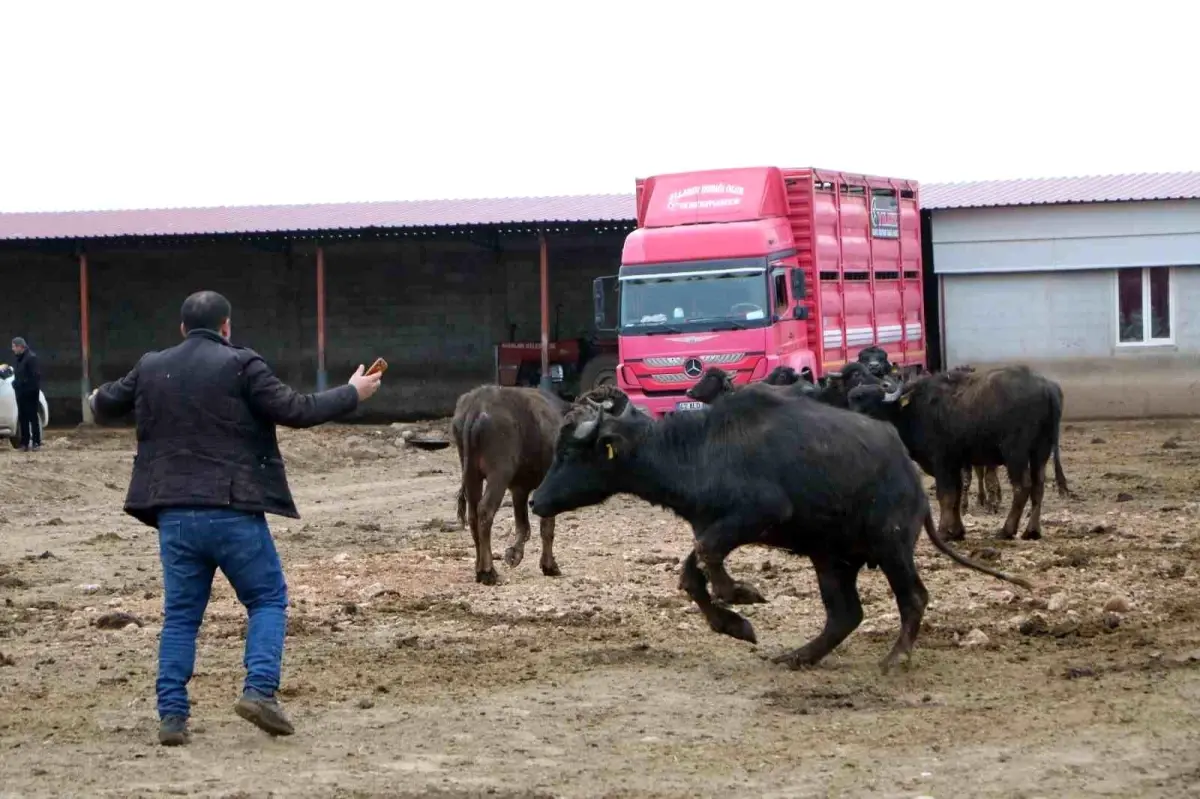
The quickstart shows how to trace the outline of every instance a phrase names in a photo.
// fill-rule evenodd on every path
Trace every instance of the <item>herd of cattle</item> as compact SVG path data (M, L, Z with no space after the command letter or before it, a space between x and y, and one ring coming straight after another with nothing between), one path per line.
M1057 491L1069 493L1058 452L1064 393L1056 383L1020 365L979 372L968 366L939 373L895 369L881 348L869 347L844 369L815 383L810 374L780 366L763 382L737 385L719 368L710 368L688 394L706 408L655 419L641 412L615 387L603 386L570 403L538 389L483 385L459 397L450 429L463 471L457 499L459 523L470 528L476 551L476 580L490 586L497 581L491 546L491 527L507 489L514 500L515 539L503 556L510 569L520 564L531 532L529 511L540 517L542 573L553 577L560 573L553 551L556 515L601 503L615 494L629 494L673 512L691 525L696 543L682 565L680 584L716 632L755 643L753 625L729 606L767 601L753 585L733 580L723 562L734 549L749 544L767 545L812 559L827 619L815 639L775 659L794 668L815 663L839 645L863 620L856 578L863 567L883 571L897 602L902 630L881 665L885 673L913 647L929 597L913 558L922 527L938 549L961 565L1029 589L1029 582L966 559L944 542L966 537L962 519L973 468L978 479L980 504L998 508L1001 496L995 469L1004 466L1012 488L1012 504L1000 535L1014 539L1027 502L1032 507L1022 538L1039 539L1047 466L1052 457ZM935 479L940 513L936 524L915 463Z

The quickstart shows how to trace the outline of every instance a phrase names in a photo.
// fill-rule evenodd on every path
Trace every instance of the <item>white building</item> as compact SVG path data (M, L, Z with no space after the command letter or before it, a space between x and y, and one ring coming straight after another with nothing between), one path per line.
M1061 179L997 181L931 185L922 191L922 206L931 213L933 271L937 284L937 319L944 366L1024 363L1063 384L1067 418L1200 415L1200 172Z

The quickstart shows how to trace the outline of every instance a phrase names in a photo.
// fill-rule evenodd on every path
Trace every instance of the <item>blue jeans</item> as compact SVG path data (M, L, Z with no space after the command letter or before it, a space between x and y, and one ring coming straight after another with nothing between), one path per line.
M209 599L215 570L219 567L250 614L243 662L247 672L244 690L262 697L273 697L279 685L286 624L287 588L279 558L264 515L219 508L173 508L160 511L158 523L164 586L164 622L160 642L158 675L156 684L158 716L189 716L187 685L194 672L197 636Z

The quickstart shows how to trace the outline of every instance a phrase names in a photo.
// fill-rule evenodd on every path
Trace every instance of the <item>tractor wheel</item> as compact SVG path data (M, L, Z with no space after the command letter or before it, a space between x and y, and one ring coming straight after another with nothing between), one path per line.
M616 370L618 363L617 354L605 353L596 356L585 365L580 376L580 394L586 393L604 385L616 385Z

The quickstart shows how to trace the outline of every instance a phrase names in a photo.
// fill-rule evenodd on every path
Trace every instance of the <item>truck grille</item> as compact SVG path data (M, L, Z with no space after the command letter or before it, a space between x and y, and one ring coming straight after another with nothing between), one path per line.
M723 353L719 354L708 354L697 356L675 356L649 357L642 360L645 365L654 368L664 368L678 366L682 366L687 359L697 357L701 362L711 365L735 363L745 358L745 353Z

